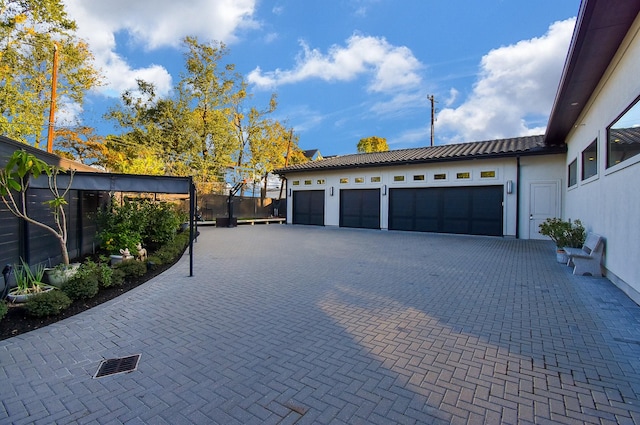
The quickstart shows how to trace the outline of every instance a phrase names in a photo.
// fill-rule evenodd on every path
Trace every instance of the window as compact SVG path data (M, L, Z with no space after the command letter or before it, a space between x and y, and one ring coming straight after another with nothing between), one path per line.
M404 182L405 180L405 176L401 175L396 175L398 176L394 176L393 180L395 181L393 182Z
M356 177L354 181L356 182L354 183L364 183L365 181L364 177Z
M349 180L348 178L340 178L340 184L346 184L350 181Z
M297 186L300 185L300 181L298 180L296 180L292 182L293 186Z
M639 154L640 154L640 98L638 98L630 108L608 128L607 149L607 167L611 167Z
M318 179L317 182L318 185L324 185L325 183L325 179Z
M414 181L424 181L425 179L425 175L421 174L422 175L414 175L413 178Z
M493 169L492 171L481 171L480 173L480 177L483 178L494 178L496 177L496 173Z
M569 164L568 169L568 187L571 187L577 184L577 159L575 159Z
M597 140L594 140L582 153L582 181L598 174L598 165L597 144Z
M437 173L439 174L434 174L434 180L446 180L447 176L446 173Z
M460 172L456 174L456 178L459 179L469 179L470 177L470 172Z
M371 182L381 182L381 177L379 176L375 176L370 178Z
M312 180L305 180L304 183L306 185L310 185L312 184Z

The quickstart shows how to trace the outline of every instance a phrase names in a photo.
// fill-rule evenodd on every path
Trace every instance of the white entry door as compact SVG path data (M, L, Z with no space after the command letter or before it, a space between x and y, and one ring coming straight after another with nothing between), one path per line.
M529 235L529 239L547 239L547 237L539 233L539 225L548 218L560 217L559 181L547 181L545 182L535 182L531 183L530 188Z

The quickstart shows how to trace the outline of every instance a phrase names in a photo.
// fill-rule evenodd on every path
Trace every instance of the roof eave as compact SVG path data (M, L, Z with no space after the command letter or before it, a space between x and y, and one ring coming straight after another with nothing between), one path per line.
M422 164L475 160L496 159L515 157L530 156L549 155L553 154L566 153L567 149L566 145L557 145L559 146L535 148L524 151L506 152L500 152L480 155L468 156L457 156L441 158L435 158L412 160L392 161L380 163L350 164L311 168L293 169L289 169L283 168L272 171L281 176L289 174L295 174L315 172L333 171L347 169L377 168L384 167L392 167Z

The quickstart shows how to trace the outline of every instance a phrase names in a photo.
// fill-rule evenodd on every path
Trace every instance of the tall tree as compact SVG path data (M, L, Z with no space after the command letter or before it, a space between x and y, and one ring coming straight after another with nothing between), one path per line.
M61 105L68 103L82 103L85 92L101 83L99 74L93 65L93 59L87 45L75 35L76 25L74 21L68 18L61 0L0 0L0 132L12 138L38 146L46 133L49 107L51 102L51 80L54 50L57 45L59 56L56 104Z
M389 151L389 147L385 138L374 136L371 137L363 138L358 142L357 147L357 151L360 153L383 152Z

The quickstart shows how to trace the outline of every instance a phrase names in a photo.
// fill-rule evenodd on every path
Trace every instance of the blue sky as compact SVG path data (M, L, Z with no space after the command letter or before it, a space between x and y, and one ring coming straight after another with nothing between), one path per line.
M178 80L183 64L181 41L186 35L224 42L231 51L227 58L248 81L255 106L265 107L272 92L278 93L279 107L274 117L294 128L303 149L320 149L323 155L354 153L360 137L385 136L391 149L427 146L430 142L430 104L427 95L436 97L435 144L466 142L544 133L579 7L579 0L539 0L534 2L507 0L285 0L191 0L183 3L172 0L113 0L106 2L79 0L63 0L71 17L78 23L80 36L88 41L106 83L89 97L82 109L69 105L58 114L61 126L78 119L105 135L112 130L102 117L107 108L117 102L121 91L133 88L137 77L155 83L161 93L167 93Z

